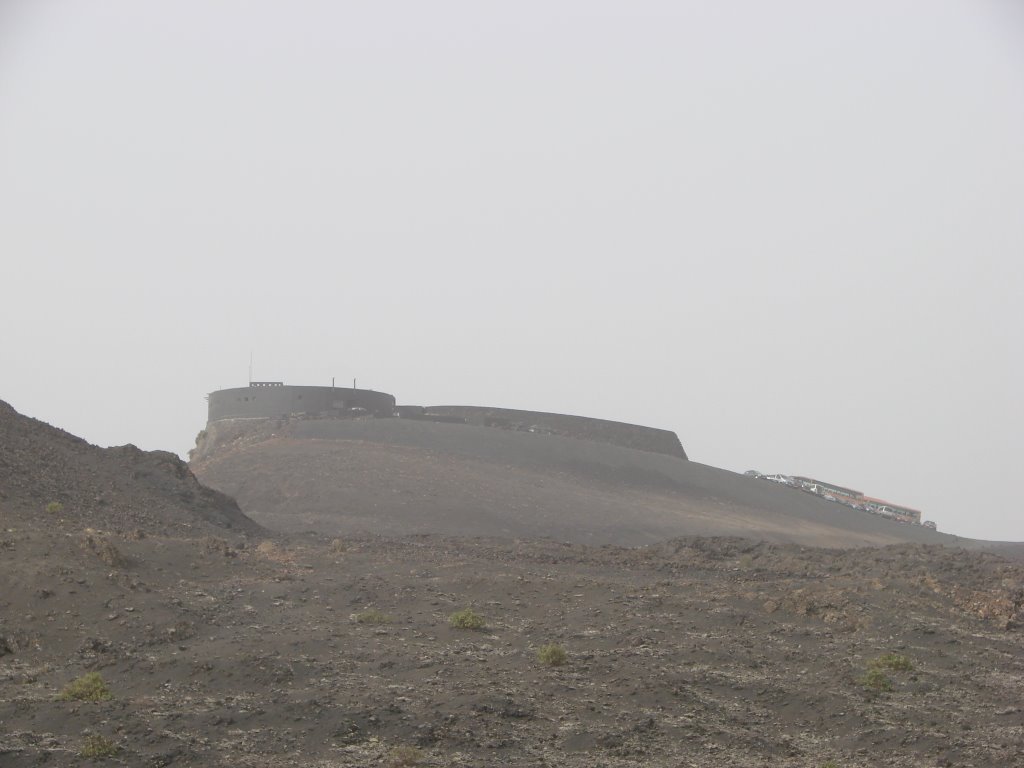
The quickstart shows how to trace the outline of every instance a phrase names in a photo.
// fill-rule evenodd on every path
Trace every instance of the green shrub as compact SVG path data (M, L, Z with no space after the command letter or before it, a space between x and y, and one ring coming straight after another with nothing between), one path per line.
M893 690L893 682L879 667L871 667L861 681L864 686L869 689L880 692L888 692Z
M388 624L392 621L391 617L376 609L369 609L354 615L354 620L358 623L372 625L379 625Z
M477 630L482 629L486 626L485 618L475 613L472 609L467 608L451 614L449 618L449 622L452 627L463 629Z
M911 660L905 655L893 653L885 653L869 661L867 665L867 671L865 675L860 681L866 688L880 692L886 692L894 690L894 682L886 673L887 671L900 672L910 672L914 670Z
M537 657L538 661L547 666L560 666L566 663L568 658L566 651L560 645L552 643L541 646L537 652Z
M52 514L60 514L63 510L63 504L58 501L52 501L46 505L46 512Z
M59 697L62 701L81 701L98 702L112 699L113 695L100 675L94 671L82 676L65 686Z
M869 662L869 667L877 669L887 669L895 671L913 671L913 664L907 656L893 653L889 653L880 656Z
M102 758L114 756L119 752L119 748L116 743L100 735L91 735L86 737L80 756L84 758Z

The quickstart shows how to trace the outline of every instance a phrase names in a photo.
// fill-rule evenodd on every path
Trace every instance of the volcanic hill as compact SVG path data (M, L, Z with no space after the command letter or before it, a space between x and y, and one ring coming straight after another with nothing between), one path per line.
M435 533L450 535L553 539L588 544L643 545L679 536L739 536L759 540L831 547L846 547L908 543L985 546L980 543L881 518L787 487L686 460L684 455L637 449L606 441L464 423L367 417L343 419L231 419L211 422L200 435L189 465L202 481L236 498L244 512L261 524L279 531L315 531L330 535Z

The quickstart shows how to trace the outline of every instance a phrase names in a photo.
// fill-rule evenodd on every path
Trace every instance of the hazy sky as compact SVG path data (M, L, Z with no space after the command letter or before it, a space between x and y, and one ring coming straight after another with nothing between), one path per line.
M186 453L205 421L205 392L245 384L251 349L257 378L303 385L358 382L412 404L476 404L576 413L673 429L693 460L724 467L812 475L921 509L944 530L974 537L1024 540L1020 482L1024 456L1024 5L1016 0L657 2L341 2L0 1L0 400L101 445L126 443Z

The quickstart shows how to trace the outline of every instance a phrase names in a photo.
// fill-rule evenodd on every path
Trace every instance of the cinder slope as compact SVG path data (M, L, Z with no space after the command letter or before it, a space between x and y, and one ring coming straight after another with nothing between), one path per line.
M428 533L529 538L546 537L586 544L642 545L678 536L734 536L827 547L847 547L911 542L971 545L967 540L879 518L789 488L669 456L552 435L536 435L477 426L388 419L354 421L218 422L201 436L192 467L201 480L236 498L247 514L268 527L284 531L313 530L332 535L365 532L389 534Z
M173 766L177 768L358 768L415 765L502 768L634 768L811 767L1021 766L1024 762L1024 719L1019 704L1024 672L1024 568L991 555L917 545L849 552L725 539L684 539L648 548L582 547L555 542L431 537L346 537L343 548L319 537L281 537L260 547L216 549L186 538L116 541L130 565L110 566L57 530L0 532L0 764L5 768L49 766ZM86 672L98 672L113 693L110 702L61 701L61 688ZM77 757L90 734L102 735L120 748L113 760L99 762ZM487 628L477 632L449 626L448 615L469 606L484 619ZM910 668L885 669L877 690L863 680L886 654L899 654ZM568 662L555 668L540 664L536 651L549 642L563 646Z
M183 534L230 530L237 533L258 534L263 530L242 513L233 499L200 484L184 462L174 454L161 451L145 452L132 445L104 449L90 444L74 435L18 413L8 404L0 400L0 507L5 517L17 515L49 526L66 519L97 528L154 533Z

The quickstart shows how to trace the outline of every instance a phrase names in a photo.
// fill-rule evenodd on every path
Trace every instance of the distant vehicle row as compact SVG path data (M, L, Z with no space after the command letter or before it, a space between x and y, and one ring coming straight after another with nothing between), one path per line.
M744 475L757 479L761 479L789 486L818 496L827 501L838 503L856 510L872 513L898 522L921 525L932 530L937 530L936 523L928 520L922 522L921 511L876 498L865 496L862 492L811 478L778 474L765 474L755 470L749 470Z

